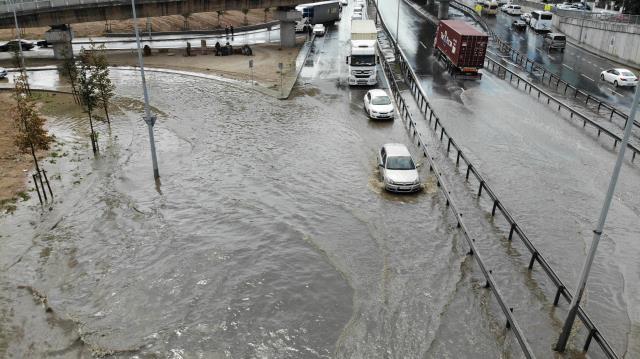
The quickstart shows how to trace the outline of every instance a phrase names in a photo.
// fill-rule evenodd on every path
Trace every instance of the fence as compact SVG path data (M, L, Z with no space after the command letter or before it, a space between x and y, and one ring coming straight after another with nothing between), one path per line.
M534 75L542 75L540 80L544 85L547 80L547 85L558 92L562 91L565 95L569 92L572 92L575 99L584 100L585 105L593 104L597 105L596 110L599 115L604 108L610 120L622 121L624 126L629 118L627 114L604 101L598 99L563 80L556 74L514 49L491 30L481 17L469 7L456 1L451 1L452 5L472 17L481 25L498 45L500 51L508 54L509 58L527 72ZM640 127L640 123L634 121L635 127Z
M37 0L35 1L15 1L16 11L29 11L41 9L46 9L60 7L80 5L91 4L102 4L106 5L111 4L126 4L127 2L123 0ZM0 1L0 14L12 12L13 8L12 2L8 1Z
M426 158L429 164L429 168L436 178L436 183L446 200L446 205L455 217L457 222L457 226L461 231L466 241L470 248L468 254L474 257L486 281L485 287L491 290L507 320L507 328L511 328L526 358L536 358L532 350L513 314L513 308L507 306L501 292L497 286L491 270L487 269L483 259L477 250L475 244L475 240L462 220L462 214L458 211L456 206L446 185L441 178L440 172L437 168L432 156L429 155L426 144L421 135L417 130L416 125L401 94L394 74L387 61L383 58L381 63L385 73L390 80L391 91L398 106L398 110L407 130L414 141L417 139L417 144Z
M585 11L567 10L558 9L554 7L552 12L559 16L571 18L585 19L587 20L602 21L625 24L633 24L640 25L640 15L633 15L618 13L601 13Z
M460 166L461 159L466 166L466 180L469 180L471 173L479 183L477 195L479 198L484 191L492 201L491 215L495 217L498 209L509 225L509 241L516 233L531 255L528 269L533 270L534 264L538 263L555 287L556 291L553 304L557 306L561 297L571 303L572 295L543 256L536 248L508 210L490 187L488 183L466 156L452 137L446 130L435 112L419 82L418 77L408 63L404 54L388 31L382 20L381 25L389 37L396 52L396 60L401 70L405 82L409 88L417 103L420 111L429 122L430 128L433 123L433 131L437 134L439 129L439 140L447 142L447 155L453 147L456 159L456 166ZM589 332L583 346L583 351L587 352L593 339L608 358L619 358L613 349L589 317L582 307L578 308L578 317ZM434 165L431 157L427 155L426 145L419 135L418 142L430 163L430 167ZM398 100L400 105L400 112L403 118L408 116L402 113L408 112L403 100ZM447 191L441 187L444 191L448 204L451 202ZM441 182L437 171L435 171L437 180ZM413 130L415 135L415 124L411 121ZM596 124L585 117L585 121ZM462 226L459 218L458 227ZM467 242L473 243L473 238ZM521 345L526 354L526 349ZM540 91L538 87L532 87ZM560 106L566 106L560 102ZM398 90L392 88L393 92ZM527 86L532 86L529 82ZM398 97L394 92L394 97ZM409 120L413 121L409 115ZM503 69L507 70L503 65Z

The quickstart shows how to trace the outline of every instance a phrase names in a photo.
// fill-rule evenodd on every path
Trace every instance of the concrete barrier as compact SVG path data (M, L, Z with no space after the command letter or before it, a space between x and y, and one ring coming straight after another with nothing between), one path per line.
M561 16L554 16L553 23L554 27L559 31L563 33L571 40L587 50L620 63L629 65L633 67L640 68L640 25L623 24L612 22L596 20L565 17Z

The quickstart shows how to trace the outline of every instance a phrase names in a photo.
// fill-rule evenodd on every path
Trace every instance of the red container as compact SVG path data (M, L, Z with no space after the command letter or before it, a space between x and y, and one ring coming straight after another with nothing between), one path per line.
M449 60L453 65L463 72L472 72L483 67L488 41L488 36L465 22L456 20L440 20L437 30L435 42L436 48L442 52Z

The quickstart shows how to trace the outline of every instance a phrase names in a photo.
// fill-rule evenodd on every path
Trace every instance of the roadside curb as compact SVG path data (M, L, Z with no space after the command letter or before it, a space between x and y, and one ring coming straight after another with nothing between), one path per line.
M169 31L151 32L151 37L156 36L185 35L220 35L225 34L225 28L218 28L220 29L204 30ZM281 21L271 21L269 22L245 26L234 28L234 32L235 36L239 36L241 32L250 32L248 31L271 28L279 24ZM106 33L102 35L107 38L134 37L136 33ZM140 31L140 37L149 36L149 32Z

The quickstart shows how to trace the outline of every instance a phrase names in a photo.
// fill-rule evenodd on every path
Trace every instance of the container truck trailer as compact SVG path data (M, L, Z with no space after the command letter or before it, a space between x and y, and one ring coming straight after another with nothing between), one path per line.
M456 20L441 20L437 29L434 50L434 54L438 60L443 61L448 71L454 78L471 79L481 79L482 74L478 70L484 67L484 62L488 40L488 36L471 26L465 22Z

